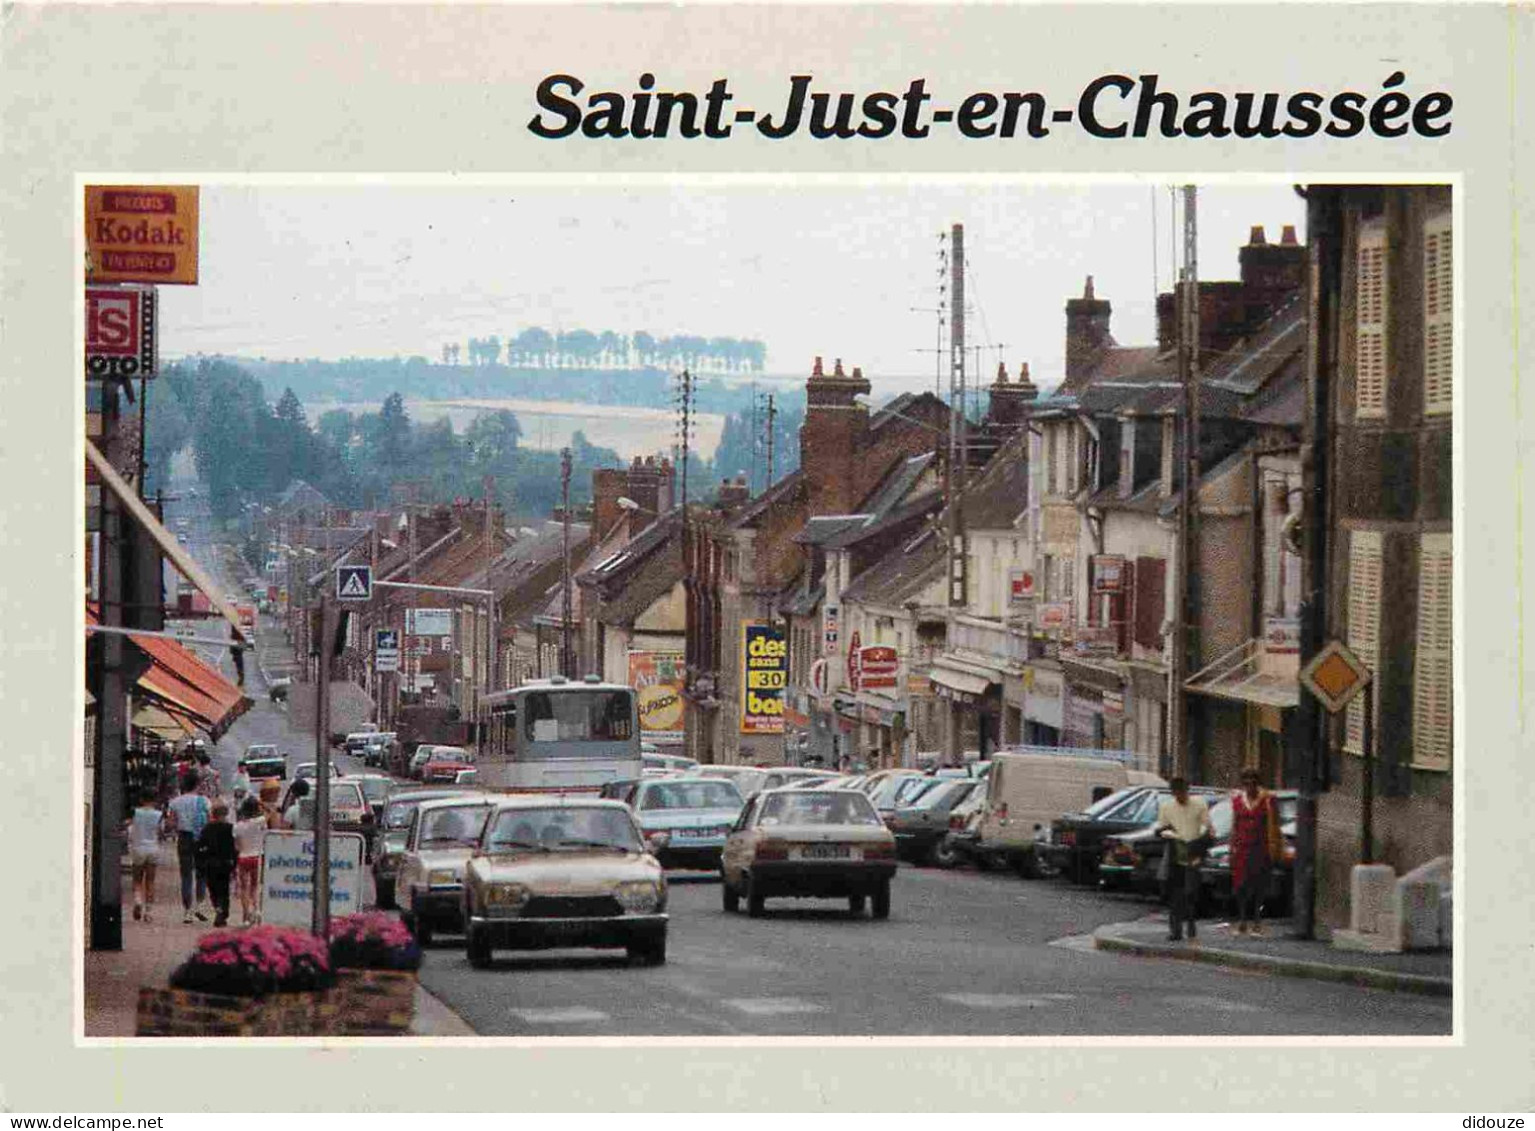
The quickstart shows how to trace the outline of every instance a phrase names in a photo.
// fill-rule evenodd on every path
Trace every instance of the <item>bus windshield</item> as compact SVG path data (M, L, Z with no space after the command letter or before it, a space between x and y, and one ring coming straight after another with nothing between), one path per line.
M525 739L532 745L574 742L627 742L633 739L633 713L632 694L625 690L534 691L525 696L522 714Z

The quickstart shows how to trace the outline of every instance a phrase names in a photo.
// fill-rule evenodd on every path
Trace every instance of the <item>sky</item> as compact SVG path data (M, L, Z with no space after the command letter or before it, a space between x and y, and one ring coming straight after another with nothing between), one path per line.
M388 185L207 185L201 191L199 285L161 288L160 350L169 357L212 352L266 358L424 356L438 361L444 343L495 334L504 341L525 327L756 338L767 343L767 373L802 381L817 355L859 366L874 385L874 396L934 387L939 252L953 223L965 225L970 340L987 383L1003 360L1010 374L1026 361L1037 385L1057 384L1064 368L1064 304L1093 275L1096 296L1112 303L1112 333L1122 345L1155 341L1154 293L1172 285L1174 248L1181 248L1167 185L1147 184L910 183ZM1237 278L1237 252L1260 223L1273 243L1289 223L1304 237L1304 202L1285 184L1204 185L1198 202L1199 276L1206 280Z

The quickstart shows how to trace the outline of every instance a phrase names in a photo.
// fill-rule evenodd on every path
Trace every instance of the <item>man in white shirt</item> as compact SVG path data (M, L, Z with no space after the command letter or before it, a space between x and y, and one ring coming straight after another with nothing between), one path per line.
M1190 797L1187 779L1175 776L1170 783L1173 797L1162 800L1155 823L1160 834L1166 840L1165 859L1170 904L1169 941L1181 941L1184 924L1190 941L1196 938L1194 886L1198 884L1198 867L1202 853L1194 843L1215 836L1207 802L1202 798Z
M313 803L309 798L310 789L307 781L299 780L294 785L290 794L291 803L284 815L284 822L289 829L305 831L312 831L314 827L314 814Z

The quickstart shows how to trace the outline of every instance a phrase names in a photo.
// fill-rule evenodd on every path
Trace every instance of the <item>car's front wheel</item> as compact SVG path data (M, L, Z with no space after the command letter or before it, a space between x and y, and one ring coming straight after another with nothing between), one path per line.
M375 884L375 904L377 908L387 910L395 908L395 885L393 880L376 879Z
M637 959L643 964L649 966L658 966L666 963L666 936L662 935L651 939L630 945L627 949L628 955L631 960Z
M878 920L888 919L890 912L890 880L881 881L873 893L872 904L873 917Z
M466 931L466 953L469 964L476 969L484 969L491 964L492 952L487 935L482 931L470 926Z
M859 893L848 896L848 900L850 913L854 916L860 916L864 913L867 901L865 894Z
M721 893L723 910L728 913L734 913L739 910L740 896L731 884L726 874L722 870L721 877Z
M959 866L962 860L951 839L946 835L937 840L932 847L930 853L930 859L933 864L941 868L951 869Z
M763 915L765 907L765 897L759 885L749 873L746 876L746 896L748 915L755 918Z

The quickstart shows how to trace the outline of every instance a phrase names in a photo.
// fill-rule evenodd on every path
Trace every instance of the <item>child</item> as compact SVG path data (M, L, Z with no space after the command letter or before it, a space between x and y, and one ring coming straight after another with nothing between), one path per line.
M259 921L259 913L254 909L259 906L258 889L261 870L263 842L268 823L260 801L253 797L247 797L238 812L240 819L235 827L234 834L238 858L236 874L237 887L242 910L242 922L248 924Z
M139 803L129 818L128 827L133 889L133 919L151 922L159 849L159 838L164 819L163 813L155 807L153 793L146 791L140 795Z
M221 801L213 806L211 819L201 832L196 844L197 856L202 865L210 895L216 911L214 927L227 926L230 905L230 884L237 862L237 854L233 828L228 821L228 806Z

